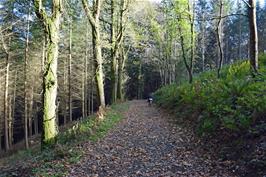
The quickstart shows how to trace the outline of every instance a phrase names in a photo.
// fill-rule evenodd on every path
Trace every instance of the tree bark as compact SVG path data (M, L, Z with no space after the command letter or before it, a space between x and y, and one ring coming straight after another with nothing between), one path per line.
M68 68L68 99L69 115L69 120L71 123L73 119L72 116L72 84L71 80L72 72L72 21L70 18L69 23L69 51Z
M129 53L124 51L124 47L121 47L121 55L119 61L118 79L118 93L117 98L122 101L124 101L124 74L125 63L127 59L127 53ZM129 52L129 49L128 50Z
M202 56L202 70L204 73L205 69L205 37L206 33L205 35L206 28L205 30L206 26L205 26L206 24L205 19L205 15L203 12L203 20L202 24L203 22L202 29L202 35L201 46L202 54L201 52Z
M117 90L116 88L117 94L117 98L122 101L124 100L124 96L123 89L124 91L123 85L124 71L125 63L127 59L127 55L130 48L129 48L127 52L124 51L124 47L122 45L124 38L125 22L124 18L125 14L128 10L129 1L125 0L121 0L120 8L120 12L119 17L120 15L119 26L119 30L116 47L116 55L118 55L119 50L120 52L120 56L118 60L117 73L117 77L118 77L116 81L117 83Z
M112 103L115 103L117 98L117 87L118 77L117 79L118 73L118 65L116 53L117 53L117 43L115 37L115 19L114 15L115 7L114 0L111 0L111 33L110 37L111 49L111 57L112 61L111 70L111 76L112 92Z
M256 73L258 72L258 34L257 30L256 13L256 1L254 0L249 0L249 9L248 11L249 15L249 19L250 37L250 62L252 71Z
M17 88L17 69L15 72L14 83L13 98L13 105L12 112L13 122L11 128L10 135L11 133L11 146L14 142L13 138L14 130L14 124L15 116L16 104Z
M38 17L42 22L44 26L47 39L47 46L45 62L44 66L43 83L43 126L42 141L42 145L51 144L49 143L54 143L57 134L56 115L56 108L57 86L58 86L57 79L57 69L58 51L59 33L60 21L62 13L62 0L53 0L52 13L51 17L48 17L45 11L45 9L42 5L42 0L34 0L35 10L36 8L36 13Z
M83 95L84 93L84 114L83 116L84 118L88 116L88 48L87 44L88 46L88 41L86 40L85 56L84 61L84 66L85 64L84 69L84 90ZM88 31L86 34L86 39L88 39Z
M30 24L29 19L30 13L30 9L28 9L27 24L26 39L25 44L25 48L24 65L24 130L25 146L27 150L29 148L28 135L28 97L27 92L28 94L27 87L27 80L28 82L27 73L28 62L29 50L29 30Z
M92 12L89 8L89 6L87 0L82 0L82 2L85 12L90 23L92 28L93 50L94 57L95 59L94 63L95 67L94 67L97 85L98 98L99 102L100 108L105 108L105 102L104 83L103 64L102 54L102 50L100 36L100 25L99 20L101 5L101 0L94 0L94 6L93 4L94 9Z
M9 59L9 53L6 53L6 67L5 72L6 70L5 75L5 89L4 94L5 92L4 99L4 117L5 133L5 149L8 150L9 150L9 146L8 129L9 127L8 126L9 122L8 117L8 106L9 98L8 100L9 96L8 98L9 92L9 70L10 66Z
M64 58L64 67L63 71L64 75L63 78L64 76L64 93L67 93L68 88L67 83L67 60L69 60ZM67 121L67 113L68 103L67 105L68 101L68 97L66 96L64 96L64 125L66 125Z
M220 0L219 11L219 17L217 25L216 32L218 48L218 53L219 59L217 69L217 75L219 79L220 77L220 72L223 64L224 56L223 50L222 35L222 29L223 21L222 23L223 9L223 0Z
M178 29L180 37L181 51L182 49L182 56L186 69L188 73L189 81L189 83L192 83L193 79L193 76L192 71L189 64L188 65L187 59L185 47L184 38L182 34L182 30L180 26L178 24Z
M5 150L8 151L10 147L9 144L9 124L9 88L9 79L10 61L10 53L8 47L6 43L3 35L1 33L1 38L4 51L5 55L6 55L5 60L5 79L4 96L4 138ZM8 41L8 45L10 45L10 42L11 40L9 36Z
M190 3L188 1L188 10L190 13L189 17L190 21L190 28L191 36L190 43L191 41L190 45L191 53L189 71L189 83L192 83L193 79L193 64L195 57L195 39L194 32L195 34L194 27L194 22L195 6L195 0L192 0L192 7L190 7Z

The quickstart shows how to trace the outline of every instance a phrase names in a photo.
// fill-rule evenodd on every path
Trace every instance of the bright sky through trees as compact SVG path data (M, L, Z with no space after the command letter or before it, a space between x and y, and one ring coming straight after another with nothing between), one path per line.
M259 0L259 7L262 8L265 6L265 0Z

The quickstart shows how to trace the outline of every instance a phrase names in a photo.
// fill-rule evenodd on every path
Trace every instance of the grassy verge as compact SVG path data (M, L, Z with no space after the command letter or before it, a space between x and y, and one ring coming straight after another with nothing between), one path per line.
M67 174L66 168L72 164L77 163L81 158L84 153L84 148L82 148L82 144L88 141L95 142L104 137L108 132L111 129L124 117L123 113L127 110L129 106L128 103L123 103L121 104L117 104L107 108L105 119L99 121L96 116L92 116L75 124L72 128L60 133L57 138L57 143L53 146L40 151L40 147L36 147L32 149L28 150L24 150L17 153L8 158L3 159L9 167L8 169L1 172L0 176L10 176L14 175L21 176L23 173L23 176L63 176Z

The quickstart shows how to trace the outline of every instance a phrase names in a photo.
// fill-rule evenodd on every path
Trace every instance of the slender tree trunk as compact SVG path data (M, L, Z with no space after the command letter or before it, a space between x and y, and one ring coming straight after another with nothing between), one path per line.
M190 27L191 37L190 41L191 45L190 43L191 53L190 60L190 64L189 69L190 67L189 74L189 83L192 83L193 77L193 63L195 59L195 38L194 23L194 15L195 11L194 13L195 5L195 0L193 0L192 4L192 8L191 13L192 11L192 15L190 15Z
M5 149L8 150L9 150L9 146L8 131L8 98L9 90L8 92L9 86L9 66L10 68L9 59L9 54L7 54L6 59L6 64L5 81L5 90L4 94L5 92L4 99L4 117L5 133Z
M195 39L194 32L195 34L194 27L194 22L195 6L195 0L192 0L192 7L190 7L189 1L188 4L189 5L188 10L189 10L191 14L189 16L190 20L191 40L190 38L191 45L190 43L191 53L190 61L189 72L189 83L192 83L193 79L193 64L195 57Z
M64 71L64 77L63 75L64 79L64 93L67 93L68 89L67 82L67 68L66 70L67 66L67 62L66 60L68 59L64 59L64 69L63 73ZM67 121L67 113L68 103L67 105L68 101L68 97L67 96L69 95L64 95L64 125L66 125Z
M8 108L8 134L9 144L9 148L10 148L12 147L13 139L12 126L13 128L12 110L12 98L10 95L9 99Z
M123 83L124 81L123 76L124 78L124 73L125 63L127 59L127 54L128 52L125 53L124 49L125 48L121 47L121 54L119 62L118 83L118 99L121 99L119 100L124 101L124 83Z
M16 108L16 104L17 88L17 69L15 72L14 83L13 98L13 105L12 112L13 122L11 128L11 141L12 143L10 144L13 144L14 140L13 142L14 127L15 113Z
M239 16L238 29L238 58L241 59L242 59L242 53L241 55L242 51L242 47L241 49L242 45L241 47L242 41L242 18L243 17ZM241 9L241 5L240 0L238 0L238 1L237 5L239 9ZM241 11L240 12L241 14Z
M100 105L99 110L101 110L101 108L105 108L105 102L104 83L103 64L102 54L102 50L100 36L100 25L99 21L101 6L101 0L94 0L93 3L94 10L92 12L89 8L89 6L87 0L82 0L82 2L85 12L90 23L92 28L93 50L94 48L93 52L95 60L94 64L95 66L95 71L97 87L98 97L99 103Z
M34 118L34 132L36 136L39 132L39 128L38 123L39 125L38 118L37 111L35 111Z
M88 116L88 108L87 110L88 106L88 69L87 65L88 67L88 61L87 63L88 59L87 48L86 46L86 54L85 61L84 76L85 74L84 79L84 93L83 91L84 95L84 118Z
M193 75L188 63L187 62L187 58L185 48L184 38L182 34L182 30L180 26L178 24L178 29L180 37L181 48L182 52L182 56L186 69L188 73L189 83L192 83L193 79Z
M81 94L82 110L82 118L83 120L86 116L85 115L85 72L82 72L82 77L81 75L82 79Z
M206 29L204 28L206 28L205 24L206 26L205 18L205 14L203 13L202 32L201 48L202 52L201 55L202 53L202 71L205 71L205 39L206 31L205 33Z
M28 9L27 24L27 30L26 35L25 48L24 65L24 130L25 146L27 150L29 148L28 133L28 97L27 92L28 94L27 85L27 80L28 82L27 74L28 76L27 69L28 65L29 47L29 36L30 24L29 19L30 13L30 9Z
M68 69L68 102L69 106L68 104L69 110L69 120L71 123L73 119L72 116L72 85L71 81L72 71L72 21L70 18L69 23L69 52Z
M252 71L256 73L258 70L258 34L257 30L256 13L256 1L254 0L249 0L249 4L250 6L248 11L249 13L249 19L250 37L250 62L252 70Z
M28 124L29 134L28 134L30 138L33 134L32 132L33 116L33 109L34 93L34 89L33 84L30 89L29 101L29 105L28 120Z
M194 7L195 1L193 0L192 4L193 4L192 11L191 9L189 1L188 4L188 11L193 14L191 14L189 15L190 27L191 36L190 41L190 49L191 51L190 62L187 61L187 54L185 46L185 40L183 34L182 29L179 23L178 28L178 30L180 38L180 42L182 54L182 56L186 69L188 73L188 77L189 83L192 83L193 79L193 61L195 56L194 51L195 53L194 44ZM181 14L178 14L178 21L181 22L182 16L181 18Z
M87 26L86 32L85 51L85 56L84 61L85 59L84 64L85 64L84 71L85 76L84 85L85 83L84 88L84 98L85 96L84 103L84 112L86 118L88 115L88 98L89 100L88 93L88 86L89 82L88 77L88 52L89 54L88 49L88 42L89 42L88 40L89 36L88 23L86 23L86 28Z
M92 75L91 82L91 114L93 114L94 110L94 75ZM91 71L95 70L94 69L94 65L91 65Z
M223 0L220 0L219 13L219 17L216 30L216 34L217 38L219 59L217 69L217 75L219 79L220 76L220 72L223 64L224 56L223 50L222 35L222 29L223 21L222 23L223 7Z
M142 86L143 88L142 84L143 86L142 70L142 65L140 61L138 71L138 96L137 94L138 99L141 99L142 97Z
M127 61L127 54L130 49L130 47L126 53L125 54L124 48L122 45L124 38L125 23L124 16L128 9L128 3L130 3L126 0L121 0L120 8L119 21L118 27L119 29L119 36L117 40L116 55L120 50L120 57L118 61L117 71L116 88L117 94L117 98L122 101L124 100L124 96L123 89L124 91L123 84L124 70L126 59Z
M117 52L116 45L117 45L115 37L115 22L114 15L115 7L114 0L111 0L111 33L110 37L111 47L111 56L112 60L111 73L112 95L112 101L113 103L116 102L117 96L117 84L118 66L116 54Z
M42 141L42 145L53 143L57 134L56 115L56 107L57 87L58 83L57 82L57 68L58 52L59 32L60 22L62 11L62 0L53 0L52 13L52 17L48 17L45 11L45 9L42 5L42 0L35 0L34 3L36 11L37 16L43 23L47 37L47 46L43 79L43 128Z

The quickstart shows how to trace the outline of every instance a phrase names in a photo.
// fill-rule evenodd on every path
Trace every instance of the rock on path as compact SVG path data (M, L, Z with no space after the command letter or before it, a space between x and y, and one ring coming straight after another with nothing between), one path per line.
M154 107L149 107L146 101L134 101L130 102L130 107L125 116L126 116L114 129L110 131L106 137L96 143L87 143L82 146L85 148L85 154L81 161L69 170L69 176L73 176L106 177L111 176L115 177L140 176L164 177L177 176L189 176L193 177L202 176L227 176L233 176L224 168L219 166L217 162L213 161L209 155L203 153L199 149L193 142L193 135L187 130L178 126L169 116L160 112Z

